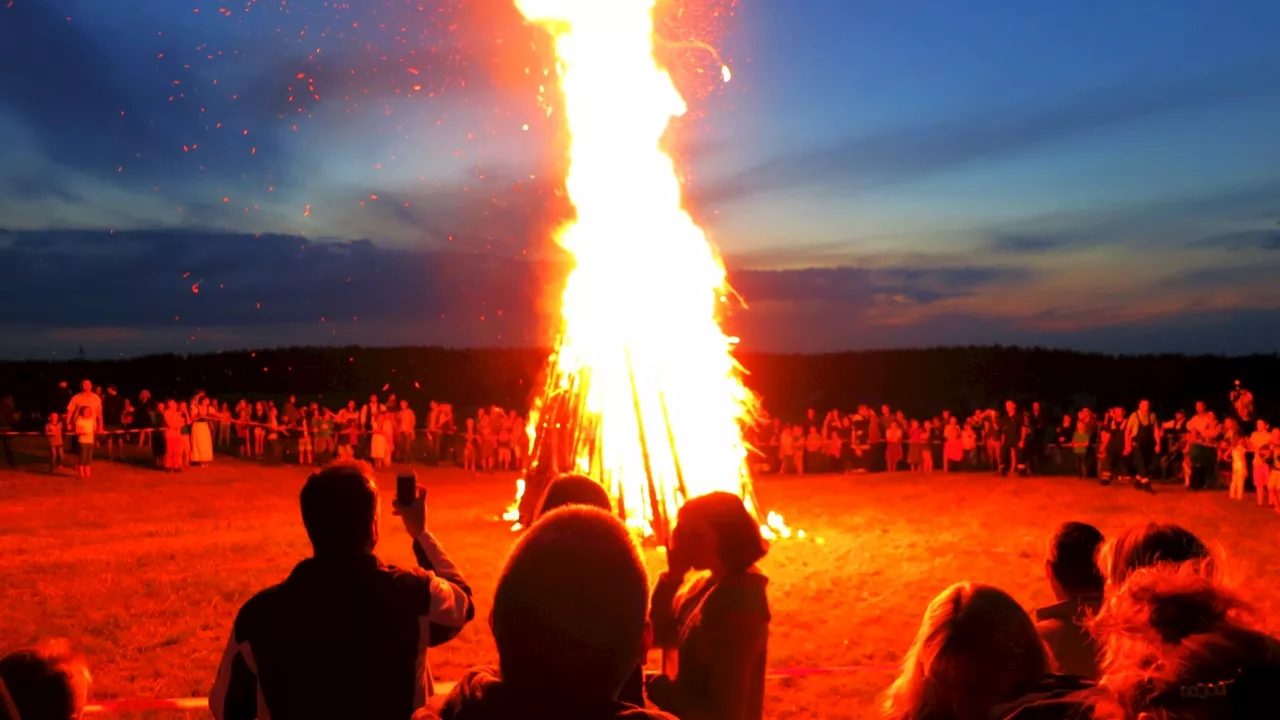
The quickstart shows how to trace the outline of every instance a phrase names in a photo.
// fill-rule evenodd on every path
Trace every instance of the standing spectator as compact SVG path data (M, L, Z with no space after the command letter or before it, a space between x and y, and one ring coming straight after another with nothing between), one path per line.
M74 420L74 430L78 445L78 456L77 469L80 477L86 479L91 478L91 468L96 441L96 436L100 430L99 421L95 417L91 408L86 406L80 408L80 415Z
M311 465L314 461L313 442L312 431L314 419L304 408L298 412L293 428L297 436L297 446L298 464L303 465Z
M185 419L176 401L171 398L167 403L163 413L164 441L163 447L165 451L163 465L168 472L181 472L183 465L183 430L186 425Z
M354 459L355 449L359 441L360 431L360 414L356 409L356 401L348 401L346 408L338 413L336 422L339 429L338 450L338 458Z
M123 460L123 450L125 443L125 437L121 431L125 426L123 419L125 400L118 392L114 384L109 384L102 398L102 426L109 459L114 460L118 448Z
M95 421L97 422L99 427L104 427L102 398L94 392L92 382L86 379L81 382L81 392L73 396L66 407L68 424L72 423L80 417L82 408L89 408Z
M7 688L17 718L28 720L80 720L87 702L91 678L83 659L71 652L69 644L62 640L40 642L35 648L16 651L0 659L0 687Z
M369 402L360 408L359 418L360 428L365 437L370 438L366 442L363 454L368 457L372 442L372 434L378 421L378 416L385 410L379 402L376 394L369 397Z
M1036 630L1044 640L1062 673L1096 680L1099 673L1099 650L1086 625L1101 608L1105 582L1095 559L1104 540L1101 532L1091 525L1077 522L1068 522L1061 525L1050 540L1048 556L1045 563L1046 574L1057 604L1035 610Z
M660 577L654 589L651 616L657 645L677 651L678 664L673 677L658 675L648 685L648 697L656 706L679 717L712 720L760 720L764 717L763 706L770 614L766 591L768 579L755 565L768 551L757 524L738 497L721 491L690 499L679 511L668 560L669 570ZM686 574L697 571L699 575L686 584Z
M337 455L335 414L328 407L320 408L317 403L312 403L312 410L313 426L315 430L315 453L322 457L327 454L331 456Z
M1179 409L1176 413L1174 419L1165 422L1162 426L1161 435L1163 442L1163 451L1161 461L1163 478L1167 480L1179 475L1185 483L1186 478L1184 469L1186 450L1187 418L1184 410Z
M1189 445L1190 469L1187 480L1187 486L1192 490L1204 489L1208 484L1209 478L1216 476L1216 449L1221 430L1213 414L1207 410L1205 403L1198 401L1195 405L1195 414L1186 424Z
M594 507L567 507L551 513L535 523L513 548L500 577L493 601L491 624L499 658L499 671L481 669L468 672L445 700L440 712L417 717L459 720L466 718L566 718L602 720L675 720L665 713L643 710L643 697L637 705L620 698L621 690L645 653L648 584L643 561L623 523Z
M218 446L225 451L229 449L231 445L232 429L234 418L230 405L226 402L222 402L218 408Z
M210 423L213 413L210 400L202 391L198 391L191 404L191 415L192 419L190 435L192 447L191 454L191 463L203 466L212 463L214 448L213 440L214 436Z
M136 409L130 429L138 432L138 447L148 446L153 443L152 430L156 425L155 418L156 408L149 391L145 389L139 393Z
M63 449L64 445L63 426L57 413L51 413L44 431L48 441L50 450L50 468L51 474L57 474L63 462Z
M1028 475L1038 475L1042 473L1042 465L1045 453L1045 436L1049 429L1047 421L1040 402L1035 401L1027 418L1027 428L1024 457L1024 461Z
M1139 488L1150 491L1152 470L1158 467L1159 459L1157 453L1160 440L1160 425L1156 416L1151 412L1149 400L1143 399L1139 401L1138 408L1129 418L1126 427L1126 454L1130 456Z
M425 489L419 488L413 504L395 507L412 541L420 569L410 570L384 564L374 553L379 537L379 495L367 463L334 463L309 477L299 497L303 521L314 555L298 564L284 582L258 593L239 610L209 703L216 720L251 720L255 718L360 718L364 720L404 720L425 703L433 688L425 650L455 636L475 615L469 586L426 525Z
M1071 438L1072 449L1077 467L1079 479L1087 479L1090 471L1089 454L1091 439L1086 421L1079 421Z
M16 467L11 446L11 437L10 433L18 417L13 398L10 395L0 396L0 446L7 464L12 468Z
M396 414L396 422L397 432L395 440L395 445L402 463L408 463L412 461L412 450L415 437L416 415L410 407L407 400L400 400L398 412Z
M1253 454L1253 477L1259 505L1273 505L1280 506L1277 500L1280 496L1280 489L1274 486L1280 483L1280 477L1275 478L1276 484L1272 483L1271 471L1272 455L1275 450L1272 444L1272 433L1268 423L1264 420L1260 419L1256 421L1255 430L1249 437L1249 447Z
M291 427L295 426L299 415L296 396L290 395L285 403L281 412L281 420L286 427Z
M895 421L891 421L885 432L885 439L886 447L885 454L886 472L897 472L903 458L903 450L902 446L903 434L902 428Z
M1103 422L1101 428L1100 453L1102 457L1099 473L1101 482L1105 485L1124 474L1124 468L1126 425L1122 408L1117 407L1110 409Z
M1019 460L1021 452L1025 445L1027 430L1022 414L1018 412L1016 404L1012 399L1005 402L1005 414L1000 417L999 430L1000 448L998 461L998 471L1000 475L1006 476L1011 472L1017 473L1020 464Z

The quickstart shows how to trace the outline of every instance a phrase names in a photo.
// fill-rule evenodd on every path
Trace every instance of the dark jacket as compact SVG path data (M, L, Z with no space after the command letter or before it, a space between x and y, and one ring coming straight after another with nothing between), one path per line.
M760 720L764 717L763 702L770 614L766 590L769 579L754 568L725 576L713 584L709 575L698 576L682 587L681 579L662 574L653 593L651 616L657 646L678 652L677 667L674 681L660 675L648 685L649 701L684 720Z
M1037 631L1048 647L1057 664L1060 673L1096 680L1099 676L1099 647L1085 625L1087 619L1100 610L1102 597L1071 599L1048 607L1037 609L1035 613Z
M415 720L521 720L525 718L554 718L558 720L677 720L666 713L648 710L620 701L607 702L589 707L548 706L547 701L516 697L503 682L494 669L476 669L467 673L446 698L438 711L422 710L414 716Z
M256 594L240 610L210 698L210 708L216 720L312 720L320 717L405 720L433 693L426 653L435 626L437 635L450 636L475 616L470 587L429 531L415 539L415 551L422 568L411 570L385 565L374 554L312 558L300 562L284 582Z

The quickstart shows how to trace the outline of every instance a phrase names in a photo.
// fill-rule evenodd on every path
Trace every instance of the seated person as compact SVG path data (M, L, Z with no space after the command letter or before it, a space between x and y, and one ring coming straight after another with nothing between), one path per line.
M1103 540L1102 534L1094 526L1076 522L1067 522L1060 526L1051 539L1045 571L1058 604L1035 610L1036 629L1048 647L1061 673L1096 680L1098 675L1098 648L1087 628L1087 623L1101 608L1105 581L1097 565L1096 557Z

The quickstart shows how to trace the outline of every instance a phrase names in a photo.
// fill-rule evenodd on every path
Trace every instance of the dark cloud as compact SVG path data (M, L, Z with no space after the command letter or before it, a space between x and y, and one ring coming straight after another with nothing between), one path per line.
M929 304L943 299L969 295L981 287L1025 280L1031 275L1027 269L1015 267L883 268L833 267L786 270L744 270L731 273L730 280L736 289L749 303L776 301L848 303L866 303L878 301L893 301L917 304Z
M869 136L851 137L835 145L775 158L729 177L705 182L698 197L703 204L714 205L768 191L830 183L870 186L911 180L988 158L1007 156L1059 142L1072 137L1146 117L1280 93L1280 65L1272 62L1254 66L1223 69L1177 82L1114 88L1094 95L1069 98L1063 104L1019 117L972 117L925 126L897 128Z
M1083 244L1081 239L1073 237L1050 235L1004 235L993 238L991 242L990 249L994 252L1006 254L1038 254L1056 251Z
M380 247L368 241L324 243L288 236L179 231L93 232L14 232L0 235L0 323L29 323L49 327L200 328L263 326L305 323L327 332L323 323L348 324L360 320L409 324L453 318L487 322L493 336L505 332L510 338L532 340L540 298L539 268L528 262L503 260L491 254L413 252Z
M1242 231L1220 234L1200 239L1190 244L1191 247L1200 248L1222 249L1232 251L1250 249L1273 250L1280 250L1280 230L1272 229Z

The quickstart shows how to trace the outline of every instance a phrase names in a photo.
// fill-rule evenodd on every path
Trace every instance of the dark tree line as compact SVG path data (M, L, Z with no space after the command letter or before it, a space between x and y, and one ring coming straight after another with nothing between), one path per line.
M1056 350L996 346L856 352L821 355L741 354L746 384L763 397L766 408L775 415L799 419L808 407L853 409L858 403L889 404L915 414L934 414L944 408L959 412L997 405L1006 399L1043 401L1050 410L1118 405L1132 408L1139 398L1150 398L1158 411L1166 415L1204 399L1215 409L1225 412L1232 383L1237 379L1254 392L1261 417L1274 417L1280 392L1280 355L1228 358L1213 356L1113 356ZM523 409L539 390L547 351L528 349L360 348L313 347L231 352L203 355L158 355L126 360L0 363L0 395L12 395L23 414L51 410L57 382L65 380L74 388L85 377L100 385L115 384L125 396L144 388L161 397L186 397L199 388L219 398L282 397L291 394L332 403L392 392L420 407L432 399L448 401L463 409L492 404Z

